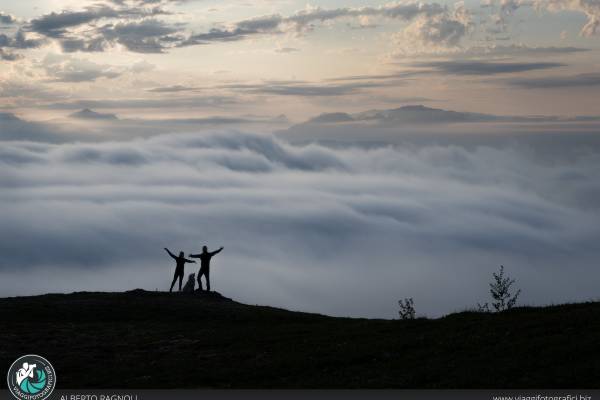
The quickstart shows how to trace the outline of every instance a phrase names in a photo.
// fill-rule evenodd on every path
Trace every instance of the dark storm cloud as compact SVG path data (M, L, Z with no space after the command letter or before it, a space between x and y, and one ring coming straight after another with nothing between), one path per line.
M503 74L523 72L556 68L565 66L566 64L551 62L497 62L475 61L460 61L453 60L449 61L437 61L412 64L416 67L427 68L431 68L435 71L440 73L456 75L488 75Z
M508 83L513 86L529 89L542 89L565 88L588 87L595 87L600 85L600 74L596 73L589 73L587 74L583 74L567 76L553 76L541 78L515 79L509 80Z
M170 261L161 250L165 246L194 252L200 245L225 246L225 251L215 263L215 283L222 291L244 301L345 315L394 317L397 297L414 296L421 312L437 315L472 305L486 297L490 272L503 263L518 280L526 302L560 301L594 295L596 288L587 284L596 273L599 204L592 200L600 190L596 177L600 170L600 157L594 151L563 162L544 163L518 147L480 147L469 149L454 145L347 147L334 148L313 144L294 146L268 135L229 132L218 134L197 133L171 135L117 142L45 144L37 142L4 142L0 148L0 184L5 188L0 195L2 233L0 237L0 291L11 295L24 270L37 277L27 282L29 291L144 288L166 287L172 272Z

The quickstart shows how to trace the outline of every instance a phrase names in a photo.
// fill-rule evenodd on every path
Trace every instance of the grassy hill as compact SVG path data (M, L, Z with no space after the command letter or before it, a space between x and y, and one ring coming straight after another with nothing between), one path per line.
M336 318L265 307L244 305L217 295L183 295L135 290L125 293L76 293L0 299L0 367L4 372L17 357L31 353L42 355L52 362L57 372L58 388L362 388L600 388L600 303L573 304L541 308L519 308L501 314L459 313L442 318L401 321Z

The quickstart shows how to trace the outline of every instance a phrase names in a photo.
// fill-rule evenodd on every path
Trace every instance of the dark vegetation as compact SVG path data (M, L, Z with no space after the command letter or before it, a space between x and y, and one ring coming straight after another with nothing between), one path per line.
M0 299L0 365L4 372L17 357L31 352L50 359L56 369L58 388L366 388L600 388L600 303L582 303L539 308L517 307L501 313L462 312L438 319L380 320L336 318L265 307L243 305L215 294L172 294L137 290L125 293L76 293Z
M495 312L500 312L511 309L516 306L517 301L521 291L520 289L513 293L511 289L516 280L504 275L504 266L500 266L500 269L498 273L493 273L493 281L489 283L490 290L490 294L492 298L492 307ZM487 302L483 304L478 304L478 311L487 312L492 312Z

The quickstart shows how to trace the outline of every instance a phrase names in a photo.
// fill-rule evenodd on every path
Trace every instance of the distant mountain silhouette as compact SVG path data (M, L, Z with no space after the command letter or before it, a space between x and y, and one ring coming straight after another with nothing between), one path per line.
M7 122L14 121L12 122L21 121L20 119L13 114L12 113L4 112L0 112L0 121L5 122Z
M386 110L373 110L355 114L354 118L360 120L374 120L394 122L417 123L441 123L464 122L471 122L494 121L499 120L498 116L476 113L451 111L427 107L422 105L410 105L394 109Z
M478 122L496 121L504 118L502 117L487 114L449 111L441 109L432 108L421 105L409 105L393 109L385 110L370 110L354 114L350 114L341 112L325 113L311 119L305 123L311 124L370 121L385 123L415 123L419 124L428 123Z
M350 114L341 112L335 112L333 113L325 113L318 115L320 116L315 117L308 121L310 123L334 123L343 122L356 121Z
M68 116L74 118L80 119L97 120L118 120L117 116L115 114L103 113L99 113L87 108L78 111L73 113Z
M479 113L455 111L433 108L422 105L407 105L398 108L383 110L375 109L352 114L341 112L324 113L295 126L314 125L328 125L354 123L375 123L384 126L392 126L405 124L410 125L440 124L451 123L496 122L520 122L524 123L545 122L585 122L600 121L600 116L564 116L528 115L523 116L515 115L498 115Z
M14 114L6 112L0 112L0 140L28 140L50 142L57 142L59 136L57 128L58 127L43 123L26 121L18 117Z

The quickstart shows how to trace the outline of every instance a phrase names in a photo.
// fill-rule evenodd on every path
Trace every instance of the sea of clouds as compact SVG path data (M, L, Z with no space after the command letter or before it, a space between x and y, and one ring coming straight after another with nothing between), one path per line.
M225 250L213 259L212 282L216 290L239 301L335 315L395 318L399 298L414 297L417 314L435 316L468 308L487 300L490 275L503 264L522 290L521 304L544 304L597 298L600 248L600 152L590 149L563 158L541 157L517 146L403 145L360 146L356 145L292 144L272 134L255 134L230 131L211 133L178 133L122 141L49 143L7 140L0 144L0 292L1 296L89 290L168 289L175 266L163 249L198 253L204 244L213 249L224 246ZM186 273L197 272L197 265L187 264Z

